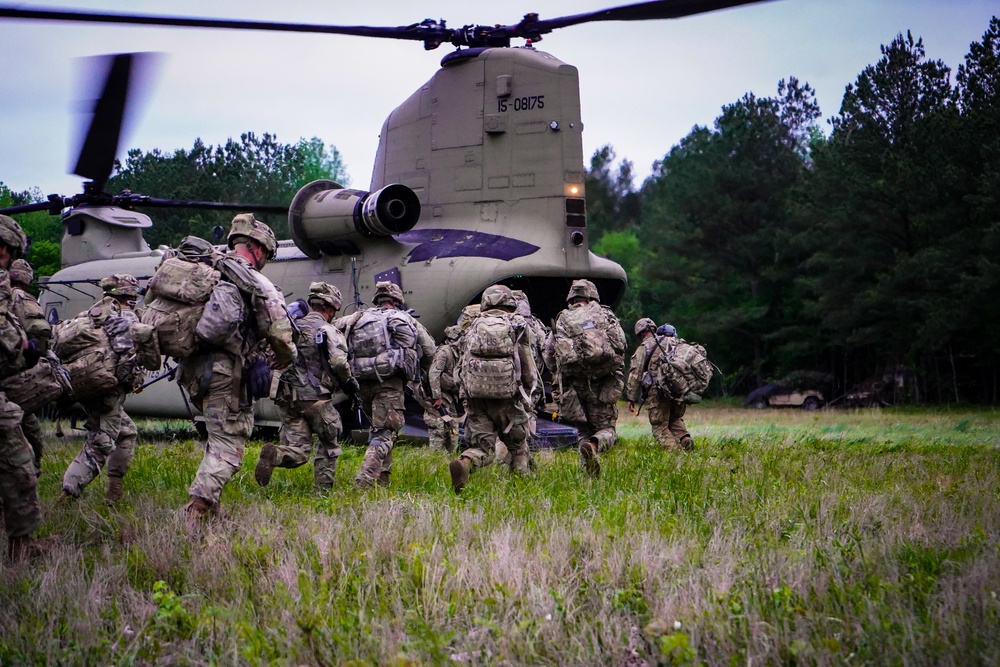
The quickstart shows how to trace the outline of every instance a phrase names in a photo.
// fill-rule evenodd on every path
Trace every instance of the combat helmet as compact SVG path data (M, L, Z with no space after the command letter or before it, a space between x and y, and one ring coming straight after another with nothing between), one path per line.
M138 280L130 274L113 274L100 280L99 286L103 291L105 295L113 296L117 297L122 296L133 299L137 298L139 286Z
M505 308L515 312L517 307L517 303L510 289L504 285L497 284L489 287L484 290L481 300L481 310L487 310L493 308Z
M656 333L661 336L672 337L676 337L676 330L674 326L666 323L657 328Z
M25 285L29 285L34 279L34 273L32 268L26 260L22 259L18 259L13 262L8 270L11 282Z
M240 237L245 237L255 240L266 249L268 261L275 258L277 247L276 238L272 230L264 223L255 219L251 213L245 213L234 216L227 239L227 245L232 250Z
M637 336L638 335L646 331L653 332L657 329L655 322L649 318L641 318L636 322L634 332Z
M0 241L12 250L12 256L17 259L23 256L27 242L26 236L20 225L11 217L4 215L0 215Z
M594 283L586 279L579 279L573 281L566 299L568 303L575 298L584 298L595 301L600 301L599 293Z
M308 300L309 302L318 301L328 306L332 306L336 310L340 310L342 303L342 296L340 291L337 287L324 282L318 281L310 283Z
M395 301L400 305L406 305L401 288L393 282L387 281L379 281L376 284L373 300L376 305L382 299L388 297Z

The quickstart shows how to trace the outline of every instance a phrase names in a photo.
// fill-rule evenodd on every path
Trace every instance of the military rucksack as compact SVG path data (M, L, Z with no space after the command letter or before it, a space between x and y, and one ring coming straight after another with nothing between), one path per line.
M553 333L553 354L560 372L591 377L599 377L609 374L621 366L625 347L625 339L620 324L611 310L593 301L580 306L562 311L557 319Z
M71 390L71 379L54 353L50 351L38 360L34 366L0 382L0 388L10 401L14 402L26 413L33 413L45 405L57 399L65 392Z
M72 386L72 394L78 400L88 400L112 390L124 380L121 376L124 372L119 367L119 355L112 346L112 338L117 339L116 346L122 347L122 328L127 329L129 325L120 317L108 317L104 323L96 323L87 311L73 318L59 323L53 331L53 350L62 361L64 369L69 375ZM134 365L124 371L134 371Z
M363 311L347 330L348 358L352 373L357 380L383 380L395 375L401 375L411 380L418 376L418 359L416 350L417 332L408 315L396 309L370 308Z
M147 285L147 295L140 313L141 323L153 326L157 331L161 352L178 360L185 359L195 351L199 341L196 330L205 308L222 275L209 263L196 260L178 251L173 257L164 259Z
M195 332L199 340L212 346L221 348L234 354L242 354L244 339L240 326L245 316L245 303L238 287L230 282L220 282L215 285L196 325Z
M683 400L691 393L700 395L708 386L713 374L713 368L702 345L673 337L658 337L659 349L654 346L649 366L649 372L655 382L675 400Z
M516 345L516 333L509 316L480 314L471 323L464 335L464 353L461 358L460 374L462 391L466 397L478 399L509 399L517 395L520 377Z

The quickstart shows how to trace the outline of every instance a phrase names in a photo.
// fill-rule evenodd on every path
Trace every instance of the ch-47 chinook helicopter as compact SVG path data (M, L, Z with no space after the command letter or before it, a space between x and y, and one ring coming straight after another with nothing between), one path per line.
M529 13L516 25L450 27L433 20L397 27L313 25L25 9L0 6L0 19L92 22L199 28L329 33L420 41L427 50L449 43L457 48L442 59L440 69L391 113L383 124L369 191L346 189L331 181L317 181L303 187L286 208L292 239L280 242L276 259L263 272L290 297L306 295L310 281L323 280L336 285L359 308L378 280L396 281L428 330L438 339L466 305L477 302L484 288L498 282L526 291L536 315L548 322L562 307L570 281L584 276L597 284L605 304L618 305L628 280L622 267L589 251L586 215L578 69L530 45L555 29L596 21L624 21L675 18L751 3L759 0L658 0L547 20ZM95 281L114 272L128 272L143 280L152 275L165 249L149 249L142 234L153 222L136 208L175 206L260 211L274 207L166 200L128 193L112 196L101 191L112 172L134 56L116 55L73 173L89 179L83 193L70 197L51 195L46 202L6 209L7 214L44 209L63 216L62 269L46 282L42 302L51 321L78 313L100 297ZM175 387L162 382L128 399L129 413L156 416L188 416L188 408ZM511 39L527 39L525 46L511 48ZM265 401L262 418L275 418Z

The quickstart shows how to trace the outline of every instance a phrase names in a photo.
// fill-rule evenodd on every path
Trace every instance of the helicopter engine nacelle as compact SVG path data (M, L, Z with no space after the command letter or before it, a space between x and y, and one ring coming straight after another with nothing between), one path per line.
M399 184L390 184L374 192L346 189L331 180L317 180L299 189L289 208L289 227L296 246L309 257L317 259L323 254L356 254L360 251L354 239L391 236L409 231L417 224L420 213L420 204L417 196L409 187Z

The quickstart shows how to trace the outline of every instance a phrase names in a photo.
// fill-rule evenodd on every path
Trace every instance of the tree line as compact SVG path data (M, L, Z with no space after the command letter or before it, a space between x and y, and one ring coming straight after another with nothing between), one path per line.
M685 338L702 342L723 371L728 392L742 393L795 371L823 371L836 379L835 393L859 387L891 387L898 401L997 404L1000 302L1000 21L995 16L980 41L974 42L951 83L951 70L941 61L928 58L922 40L907 32L881 48L881 60L865 68L845 91L839 113L829 119L829 135L819 130L820 111L810 86L793 78L779 82L775 96L761 98L751 93L724 107L712 127L697 127L659 161L640 188L632 187L632 165L607 146L594 153L587 178L588 218L595 251L621 262L629 273L630 286L619 314L627 324L644 315L674 324Z

